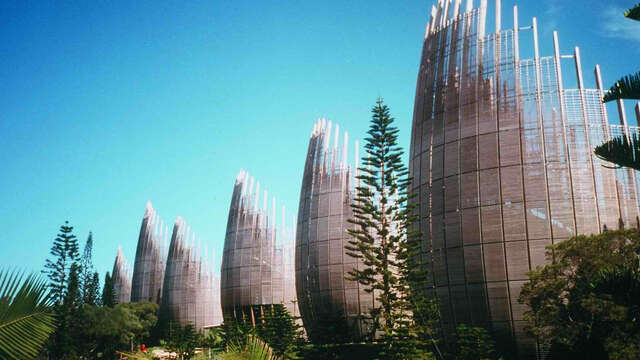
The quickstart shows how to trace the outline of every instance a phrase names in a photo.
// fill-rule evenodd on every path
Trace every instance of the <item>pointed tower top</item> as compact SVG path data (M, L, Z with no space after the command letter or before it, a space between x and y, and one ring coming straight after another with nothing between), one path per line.
M143 216L147 217L151 216L152 213L154 213L154 209L152 204L150 200L148 200L146 204L145 211L145 215Z
M237 175L236 178L236 184L239 184L243 182L246 176L246 171L243 169L241 169Z

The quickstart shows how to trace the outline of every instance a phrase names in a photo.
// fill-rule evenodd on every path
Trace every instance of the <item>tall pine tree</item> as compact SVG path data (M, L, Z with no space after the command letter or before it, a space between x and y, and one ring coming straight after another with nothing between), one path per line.
M44 272L49 277L49 287L54 307L57 324L57 328L55 332L51 337L48 346L49 352L52 357L58 359L62 359L69 354L74 353L74 341L71 332L70 313L70 309L74 308L79 297L77 296L78 286L79 267L78 258L78 245L76 236L73 233L73 227L69 225L67 220L60 228L60 232L54 240L50 253L54 259L47 259Z
M54 240L50 253L54 259L47 259L44 272L49 278L49 285L53 302L58 305L62 304L66 292L71 265L77 261L78 257L78 248L77 239L73 233L73 227L69 225L69 221L65 221L65 224L60 227L60 232Z
M82 297L82 302L91 305L95 305L97 301L98 284L94 280L95 271L92 259L93 239L92 232L89 232L89 234L85 244L81 261L82 268L80 280Z
M85 286L83 290L84 299L84 303L90 305L101 305L100 286L99 273L95 271L92 275L91 279Z
M51 356L56 359L76 359L77 351L79 347L78 339L76 331L82 321L81 314L82 299L79 281L81 266L77 263L73 263L69 270L67 286L65 292L62 302L57 308L56 312L56 316L58 328L52 338L53 342L49 348Z
M359 170L358 179L360 183L356 188L356 195L352 205L354 218L349 221L357 226L349 231L352 238L346 248L349 254L361 260L365 266L356 268L348 273L347 279L361 283L366 291L374 293L378 305L370 311L374 327L382 336L382 347L380 357L384 359L424 359L433 358L421 336L424 332L420 323L414 320L413 314L418 312L418 292L411 291L417 285L411 283L420 268L415 249L419 232L411 230L414 216L407 202L410 195L409 188L410 180L408 171L402 160L403 150L397 143L398 129L392 125L394 120L390 115L388 108L380 97L372 110L372 118L365 145L366 154L363 158L363 165Z
M106 272L103 290L102 295L102 305L108 307L114 307L116 303L116 298L113 280L109 272Z

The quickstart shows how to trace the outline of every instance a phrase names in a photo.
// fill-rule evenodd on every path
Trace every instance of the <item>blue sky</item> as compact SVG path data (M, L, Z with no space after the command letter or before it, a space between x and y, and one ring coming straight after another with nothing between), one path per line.
M369 110L379 95L384 97L397 121L403 146L408 146L416 78L425 24L432 1L243 1L4 1L0 2L0 119L2 175L0 179L1 264L40 271L60 225L69 219L82 244L90 230L95 234L94 261L100 273L110 270L119 244L131 262L146 201L150 199L165 223L171 224L178 215L186 219L196 234L221 254L231 192L238 170L247 169L286 209L296 209L309 132L318 116L334 120L355 139L362 138L368 126ZM592 84L592 67L600 62L607 86L622 75L639 70L640 27L618 15L634 1L598 1L522 0L520 4L521 27L529 25L532 16L538 16L544 54L551 54L551 31L558 28L563 52L571 53L574 45L581 46L587 84ZM504 28L510 26L512 1L502 1L505 12Z

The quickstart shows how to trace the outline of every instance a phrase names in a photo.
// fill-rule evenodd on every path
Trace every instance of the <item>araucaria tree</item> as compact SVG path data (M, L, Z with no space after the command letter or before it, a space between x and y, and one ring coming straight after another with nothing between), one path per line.
M109 272L107 272L105 276L104 284L101 301L103 306L108 307L114 307L116 304L116 297L113 280Z
M49 341L48 347L50 356L57 359L73 358L75 351L75 344L72 333L74 318L81 301L79 294L79 276L80 272L79 253L77 239L73 233L73 228L67 221L60 228L60 232L54 240L50 253L54 259L46 259L45 272L49 278L49 288L57 324L57 329Z
M397 143L398 129L392 125L394 120L390 115L388 108L380 97L372 110L372 118L365 144L366 155L362 159L363 163L357 178L360 183L356 187L356 195L352 205L354 216L350 221L356 228L348 230L352 238L346 248L349 254L361 260L364 266L351 270L345 278L362 284L367 291L374 293L377 305L371 311L371 319L374 330L382 342L380 357L384 359L424 359L432 357L421 337L420 323L413 320L420 302L414 289L416 284L411 283L415 269L420 266L413 251L418 233L410 229L413 219L411 209L407 205L410 180L408 171L402 160L403 151Z
M49 282L50 291L53 303L59 305L62 303L66 292L71 266L78 261L78 245L76 236L72 234L74 228L69 225L68 221L65 221L65 224L60 227L60 232L54 240L50 253L54 258L46 260L44 273L46 273L50 281Z
M83 303L91 305L95 305L98 303L99 289L99 278L97 272L95 272L92 260L93 238L92 233L90 232L85 244L81 261L81 272L80 283Z
M631 168L636 170L640 170L640 140L636 134L632 136L622 136L614 138L595 148L595 155L604 160L613 163L618 166ZM603 102L616 101L621 101L624 99L640 100L640 72L626 76L617 81L604 96ZM624 12L624 16L632 20L640 21L640 4ZM640 24L638 30L635 31L640 31Z

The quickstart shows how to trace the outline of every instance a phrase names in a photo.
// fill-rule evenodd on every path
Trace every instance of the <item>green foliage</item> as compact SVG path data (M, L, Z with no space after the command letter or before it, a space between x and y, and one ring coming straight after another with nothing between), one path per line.
M80 268L77 238L73 234L73 227L68 225L68 220L60 228L60 232L54 240L50 253L54 259L46 259L45 272L49 279L49 287L54 305L57 327L54 333L49 340L48 347L49 355L57 359L66 359L74 357L76 350L73 337L71 333L77 313L82 301L79 285Z
M312 345L311 344L301 348L300 351L301 358L307 360L325 360L329 359L340 360L365 359L375 359L381 351L380 344L374 343L349 343L347 344L334 344Z
M104 287L103 288L101 300L102 305L108 307L114 307L116 303L116 297L113 280L108 271L105 275Z
M486 360L497 359L498 357L495 347L495 343L489 334L484 328L478 327L470 327L461 323L456 330L456 341L454 359L457 360Z
M628 167L636 170L640 169L640 161L638 156L640 153L640 147L636 134L634 134L630 144L624 137L612 139L597 147L595 151L596 156L602 159L613 163L621 167ZM623 77L617 81L605 94L602 100L604 102L626 99L633 99L640 100L640 72ZM640 3L623 14L628 18L640 21Z
M247 321L239 321L228 317L220 327L223 348L227 351L241 350L246 346L247 336L254 333L254 329L251 323Z
M169 332L169 336L167 340L167 347L172 351L174 351L184 359L191 359L195 354L195 350L199 342L199 337L193 325L189 324L182 326L178 324L172 324Z
M308 336L311 341L315 344L340 344L350 342L354 340L348 323L343 311L340 309L335 309L330 303L323 309L321 314L317 314L307 326Z
M609 354L609 358L620 359L636 359L640 357L640 263L637 258L635 262L606 267L598 272L592 280L591 285L594 297L599 300L592 303L596 306L603 306L603 309L596 309L601 312L609 310L608 316L615 324L609 328L611 332L607 337L604 347Z
M246 359L253 360L278 360L282 359L280 356L276 355L272 348L265 342L256 336L252 335L248 335L247 345L244 352L248 355Z
M346 247L348 254L360 260L365 265L349 272L347 279L361 284L367 292L374 294L379 305L373 308L370 313L375 329L382 333L383 346L379 355L381 359L425 359L433 357L421 336L429 331L423 330L423 324L414 320L412 314L419 311L416 306L424 294L420 289L422 285L411 281L424 281L425 273L418 274L418 270L425 270L419 261L420 255L417 251L419 240L419 232L410 229L415 217L406 201L413 196L409 191L410 178L406 167L402 161L403 150L397 143L398 129L392 125L394 120L390 115L388 108L380 98L372 109L372 118L365 144L366 153L358 178L360 182L352 206L354 218L349 220L356 228L347 230L353 238Z
M80 267L77 263L71 265L69 276L69 280L67 285L67 289L65 294L62 306L63 307L62 311L66 313L64 314L75 315L82 304L82 296L80 286Z
M218 358L222 360L281 360L282 358L277 356L268 344L256 336L254 335L245 335L244 345L241 347L235 347L227 352L228 353L218 355Z
M129 350L136 332L141 332L142 326L134 313L120 306L112 308L108 307L84 306L82 315L83 321L77 333L78 339L84 346L84 355L90 358L95 358L100 357L110 359L114 359L118 350Z
M625 17L635 20L640 21L640 4L639 4L628 10L624 12Z
M95 305L98 303L99 283L99 279L96 275L94 268L92 259L93 241L92 233L90 232L86 241L81 259L82 270L80 279L82 296L83 298L83 303L91 305Z
M79 349L75 331L83 320L81 312L82 302L82 298L79 281L80 273L80 267L77 263L73 263L70 269L66 292L62 304L56 307L56 316L58 327L52 339L54 343L50 347L50 352L52 356L61 359L76 359Z
M158 320L158 304L150 302L144 301L142 302L133 302L118 304L116 306L117 308L126 309L135 315L141 326L138 330L132 331L133 341L136 344L147 344L151 342L152 331L156 325Z
M640 319L639 315L640 297L636 296L640 286L638 272L638 255L640 251L640 231L634 230L609 231L595 236L578 236L566 241L548 247L547 258L550 263L529 273L530 281L523 286L519 300L531 309L525 313L525 318L529 323L527 331L549 347L557 357L573 358L607 359L613 354L619 354L621 358L640 358L640 346L630 346L630 344L640 344Z
M631 138L631 142L630 144L626 136L617 137L610 140L601 145L596 147L595 151L595 155L602 160L613 163L619 167L625 167L640 170L640 140L637 134L633 134Z
M114 307L104 307L85 305L82 309L80 316L82 320L74 333L77 344L80 349L79 353L86 358L100 358L113 359L118 351L129 350L134 345L145 344L157 318L157 304L142 302L140 303L133 303L119 304Z
M604 96L603 102L607 102L615 100L626 99L633 99L640 100L640 72L626 76L617 81ZM624 16L634 20L640 20L640 4L639 4L624 13Z
M211 328L207 329L203 335L202 341L202 345L210 348L216 351L224 351L224 332L221 326L217 326L219 327Z
M76 236L72 234L73 227L68 225L68 221L65 221L65 225L60 226L60 232L54 240L50 253L53 259L47 259L44 272L49 278L49 285L53 303L58 304L62 303L67 286L68 278L68 274L71 264L75 263L78 257L78 246Z
M620 99L633 99L640 100L640 72L625 76L619 80L606 92L602 101L607 102L612 101ZM640 32L640 26L639 29Z
M285 359L292 359L296 358L297 345L303 342L300 326L296 324L294 319L283 304L261 306L255 307L259 314L256 323L256 334L272 348L274 354Z
M84 303L88 305L102 305L102 299L100 293L100 283L99 276L98 272L94 272L90 281L84 284L83 293L84 299Z
M47 283L34 274L25 276L21 273L12 272L5 270L0 270L0 359L34 359L43 347L46 341L55 329L55 319L51 308L52 300L47 290Z

